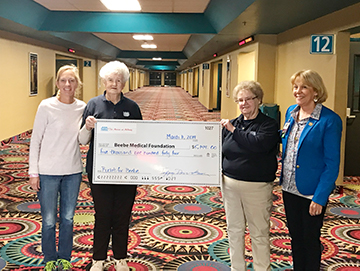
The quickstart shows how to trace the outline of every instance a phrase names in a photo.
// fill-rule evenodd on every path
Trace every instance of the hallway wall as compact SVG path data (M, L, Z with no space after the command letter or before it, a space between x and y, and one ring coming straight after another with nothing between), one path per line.
M21 43L14 40L20 38L16 35L5 33L1 31L0 46L0 57L1 61L0 70L0 126L0 140L6 139L33 128L32 127L38 104L45 98L52 96L55 90L55 80L54 76L55 70L55 51L33 45L29 43ZM38 53L38 95L34 96L29 96L30 87L29 80L29 52ZM7 36L9 39L2 38Z
M91 61L91 67L82 67L83 95L83 99L86 103L92 98L103 93L104 87L98 75L101 68L106 62L65 53L65 52L52 49L54 46L40 43L32 39L2 31L0 31L0 57L1 61L0 70L0 123L1 127L0 132L0 141L21 133L28 130L32 129L35 116L38 106L43 99L50 97L55 93L55 87L56 55L58 54L81 60L79 63L83 63L84 60ZM29 96L30 89L29 68L29 52L38 54L38 95L33 96ZM145 81L145 74L140 74L138 70L135 71L135 88L141 87ZM125 93L129 91L129 82L128 80L123 91Z
M344 164L345 141L346 135L346 115L349 68L349 64L350 32L341 32L354 27L360 25L360 19L358 12L360 9L360 4L358 4L310 22L285 32L278 35L278 41L276 69L275 80L275 100L280 106L282 124L284 121L284 115L288 106L294 103L294 101L289 80L292 74L301 69L312 69L318 72L322 77L327 88L329 96L324 105L332 109L339 114L343 122L342 146L340 172L337 184L342 183ZM313 55L309 53L310 43L310 36L314 34L334 34L335 42L334 54L330 55Z
M3 140L28 130L32 129L35 116L39 103L44 99L52 96L55 92L55 70L56 54L66 55L83 60L90 60L92 63L91 67L83 67L83 100L86 102L96 95L97 75L97 61L93 59L83 58L55 50L46 48L46 43L43 47L38 42L28 38L2 31L0 31L0 57L1 61L0 70L0 79L1 83L0 90L0 140ZM29 96L29 52L38 54L38 94L34 96Z
M332 109L339 114L343 121L342 149L340 171L338 183L342 181L344 162L344 157L346 130L346 115L349 68L350 29L360 27L360 18L358 14L360 3L346 8L276 35L257 35L254 41L230 52L208 61L209 65L221 59L223 63L222 103L221 108L221 118L235 118L240 113L232 98L232 89L242 80L249 80L253 79L261 83L265 92L264 103L276 103L280 106L281 120L281 126L284 121L284 116L287 108L295 102L293 97L289 80L292 74L301 69L312 69L317 71L322 77L328 90L329 97L324 105ZM334 34L334 54L328 55L310 54L310 37L315 34ZM197 66L200 67L200 87L199 100L206 108L211 109L211 78L209 70L202 71L203 62ZM244 68L243 58L238 56L247 54L256 60L251 69ZM229 58L231 71L228 95L226 95L227 77L226 65ZM246 74L255 67L255 74Z

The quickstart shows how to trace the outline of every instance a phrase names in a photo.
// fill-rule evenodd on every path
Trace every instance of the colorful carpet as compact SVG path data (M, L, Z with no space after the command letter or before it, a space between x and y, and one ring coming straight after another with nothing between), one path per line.
M229 250L226 229L225 213L223 207L221 193L218 187L144 185L138 187L136 200L133 209L128 246L130 256L128 262L131 271L161 270L200 271L230 270ZM41 216L39 210L39 203L36 196L27 183L28 155L31 131L1 142L0 151L0 270L42 270L41 233ZM356 177L346 177L343 193L332 195L327 211L321 239L323 247L322 262L322 270L337 271L351 271L360 270L360 179ZM144 119L218 121L220 117L219 112L209 112L194 98L180 88L153 88L145 87L125 95L140 104ZM87 179L84 174L74 220L74 245L72 255L73 270L84 270L91 260L94 218L93 204ZM272 270L284 270L292 268L292 262L289 237L282 203L281 188L275 182L273 194L274 203L271 221L271 250ZM250 237L247 231L245 256L248 263L248 270L253 270ZM84 158L88 147L82 147L82 153Z

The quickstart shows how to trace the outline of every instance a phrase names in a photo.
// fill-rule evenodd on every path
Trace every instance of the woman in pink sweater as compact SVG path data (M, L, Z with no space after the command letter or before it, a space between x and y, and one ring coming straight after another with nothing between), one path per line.
M37 193L41 205L42 223L42 251L44 255L45 271L60 270L71 270L70 260L73 242L73 218L82 177L82 164L78 138L78 134L85 103L75 98L75 92L81 85L78 69L74 66L62 66L57 73L56 84L59 90L57 96L46 99L41 102L36 115L30 144L29 173L30 178L29 183ZM58 247L56 247L56 227L58 208L59 202L59 236Z

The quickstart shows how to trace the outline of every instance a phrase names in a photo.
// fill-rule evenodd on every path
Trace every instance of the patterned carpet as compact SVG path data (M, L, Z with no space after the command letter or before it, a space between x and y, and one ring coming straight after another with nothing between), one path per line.
M146 185L138 187L136 200L134 205L129 238L129 266L132 271L160 270L201 271L230 270L225 214L219 188L215 187L202 187ZM27 184L28 152L31 130L1 142L0 155L0 270L42 270L41 235L41 216L36 195ZM322 270L341 271L360 270L360 177L346 177L343 193L332 195L328 208L322 233L323 252L322 257ZM165 120L219 121L220 116L219 112L209 112L194 98L180 88L155 88L145 87L125 95L140 104L144 119ZM72 255L73 270L84 270L91 260L94 216L93 205L87 178L84 174L74 220L74 245ZM274 201L271 222L271 250L272 270L280 270L291 269L292 265L289 237L282 202L281 189L275 182L273 195ZM245 256L248 262L248 270L252 270L251 241L247 232ZM86 146L81 149L84 158L87 150Z

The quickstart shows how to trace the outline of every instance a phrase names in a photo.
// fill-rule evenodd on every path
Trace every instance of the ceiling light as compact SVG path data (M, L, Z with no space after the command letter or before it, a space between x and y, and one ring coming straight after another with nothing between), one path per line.
M157 47L157 45L155 44L151 44L145 43L141 45L142 48L149 49L156 49Z
M153 36L149 35L133 35L133 38L136 40L153 40Z
M101 1L105 6L108 9L114 11L140 11L141 9L141 7L138 1L139 0L101 0Z
M159 61L163 59L160 57L153 57L152 60L158 60Z

